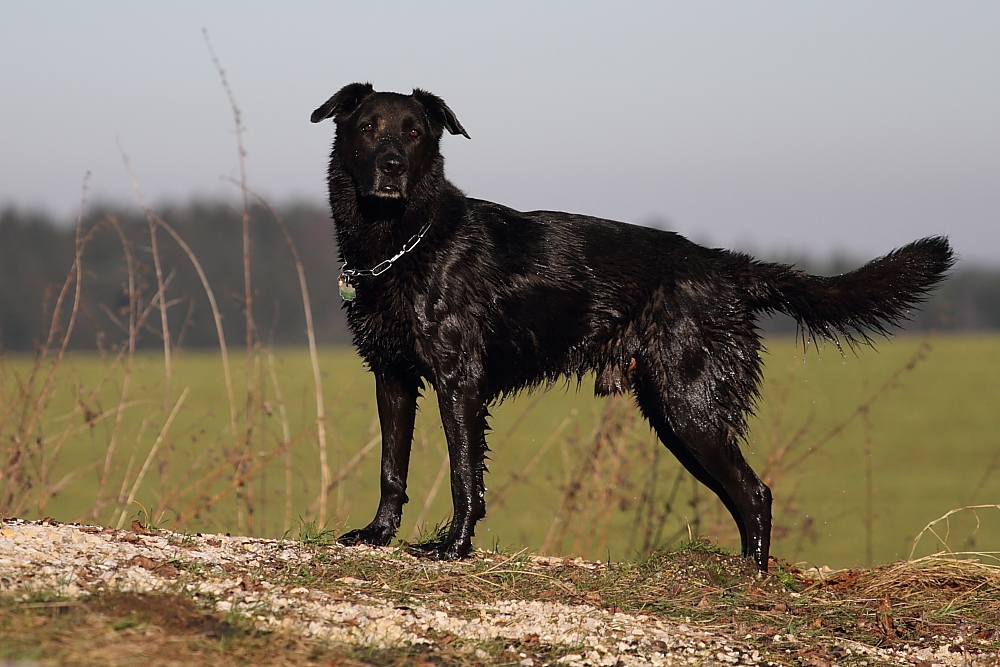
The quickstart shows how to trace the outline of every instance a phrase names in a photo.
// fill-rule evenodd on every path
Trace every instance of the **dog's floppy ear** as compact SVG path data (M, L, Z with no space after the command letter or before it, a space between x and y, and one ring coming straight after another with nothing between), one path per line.
M311 116L311 122L317 123L333 116L336 120L343 116L352 112L369 96L375 94L373 87L370 83L353 83L344 87L313 112Z
M467 138L471 138L462 126L454 113L441 98L424 90L418 88L413 90L412 97L423 105L431 121L446 129L453 135L461 134Z

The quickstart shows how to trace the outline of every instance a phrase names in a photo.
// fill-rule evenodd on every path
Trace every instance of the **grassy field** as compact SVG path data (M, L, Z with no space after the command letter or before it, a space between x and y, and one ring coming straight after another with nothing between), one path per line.
M138 353L129 372L125 356L69 353L46 386L49 360L32 375L33 358L10 356L0 361L0 462L6 461L0 483L0 511L20 516L93 521L111 525L136 518L186 531L228 531L277 536L319 516L321 465L313 379L307 350L259 350L250 361L232 354L232 409L218 352L183 351L174 359L168 388L161 355ZM762 400L745 452L775 491L775 539L771 553L785 559L840 567L907 558L915 535L927 524L953 508L1000 502L1000 376L1000 336L902 337L842 356L834 345L804 355L792 339L769 340ZM694 484L653 437L626 400L594 399L590 379L577 392L575 383L502 403L493 410L487 519L479 525L477 543L617 560L694 535L708 535L727 547L738 545L733 521L706 489ZM325 522L332 528L364 526L377 504L379 446L372 377L350 349L320 350L330 485ZM421 402L410 475L410 500L399 536L409 540L448 516L450 501L443 435L431 392ZM954 550L1000 550L1000 509L960 512L934 527ZM920 555L942 548L935 536L927 533L916 552Z

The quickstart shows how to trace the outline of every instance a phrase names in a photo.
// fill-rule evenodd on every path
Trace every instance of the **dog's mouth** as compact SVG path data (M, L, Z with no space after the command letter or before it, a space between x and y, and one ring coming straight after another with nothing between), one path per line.
M398 200L407 198L407 179L405 174L399 175L390 175L382 173L376 173L368 191L369 196L384 199Z
M405 195L400 184L390 183L388 184L378 184L371 192L372 196L388 199L403 199Z

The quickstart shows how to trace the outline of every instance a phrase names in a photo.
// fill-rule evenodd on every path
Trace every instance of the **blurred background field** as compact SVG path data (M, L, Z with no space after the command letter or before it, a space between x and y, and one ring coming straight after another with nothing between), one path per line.
M253 413L248 461L243 461L245 413L234 439L219 352L184 349L173 358L171 410L182 393L185 398L136 487L136 481L164 424L164 356L146 350L135 356L121 423L116 426L126 372L121 356L70 351L56 370L28 441L16 443L31 401L32 354L7 353L0 367L0 426L4 467L0 512L25 517L115 524L135 518L184 531L240 532L273 537L297 533L302 521L316 521L321 480L314 389L308 351L303 348L258 349L252 357ZM775 490L775 556L838 567L907 558L914 538L924 525L952 509L1000 498L1000 377L1000 335L907 335L843 357L834 345L802 355L801 344L786 336L769 339L761 404L744 452ZM627 399L595 399L589 379L576 392L576 382L505 402L493 411L487 519L480 524L476 541L483 548L499 545L603 559L629 558L695 534L735 548L739 540L731 519L711 493L694 483L650 433ZM329 528L360 527L370 519L378 500L378 434L372 378L351 348L329 347L317 354L325 394L330 488L324 522ZM431 391L422 401L414 443L408 503L399 537L409 540L447 518L450 510L445 444ZM997 550L1000 511L981 511L981 527L971 511L952 517L949 547L966 550ZM233 372L235 395L246 398L245 375ZM941 543L927 535L917 554L939 550ZM33 384L37 396L44 365ZM245 360L231 352L234 368Z

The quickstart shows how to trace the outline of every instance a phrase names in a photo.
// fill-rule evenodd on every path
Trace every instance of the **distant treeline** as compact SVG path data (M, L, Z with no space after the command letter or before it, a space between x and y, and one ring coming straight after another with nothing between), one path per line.
M70 346L77 348L115 349L126 339L130 310L128 259L131 255L136 314L146 313L139 344L146 347L162 345L149 224L142 211L100 207L88 212L81 227L83 238L81 298ZM44 215L8 208L0 211L0 350L32 351L49 336L53 311L63 286L69 284L67 299L71 304L76 285L72 280L77 227L64 221L59 223ZM156 209L156 214L176 231L200 262L217 301L228 342L240 344L245 340L242 227L241 212L225 204L204 202ZM306 342L306 326L299 281L288 242L272 214L261 207L250 211L252 308L256 339L264 344L295 345ZM282 206L276 212L288 228L300 256L311 298L316 337L321 344L347 344L349 340L336 283L339 269L332 225L326 208L304 204ZM907 327L910 331L927 329L977 331L1000 329L1000 271L960 266ZM158 228L157 237L172 342L185 348L218 346L217 331L205 291L188 255L163 228ZM781 258L811 272L829 275L849 270L861 263L841 260L824 262ZM766 333L790 333L796 330L792 321L776 317L761 323ZM57 325L65 327L68 317L67 305Z
M146 348L162 346L161 328L149 224L141 210L120 210L104 207L88 212L81 227L86 242L82 255L81 301L71 340L71 347L113 349L126 340L129 314L127 243L132 259L137 316L148 310L139 343ZM76 225L9 208L0 212L0 346L7 351L32 351L48 336L54 306L73 268L76 243ZM218 304L227 342L241 346L246 336L242 212L225 204L205 202L157 209L155 213L184 240L200 264ZM306 323L297 271L284 232L267 209L252 208L249 221L252 309L256 339L264 344L291 345L306 343ZM339 268L330 214L318 206L290 205L276 211L288 229L302 261L311 301L316 336L319 343L349 343L337 287ZM185 347L217 347L217 330L205 288L186 251L159 225L156 237L168 308L168 323L173 344ZM66 305L58 324L65 327L70 311ZM72 303L74 282L66 298Z

